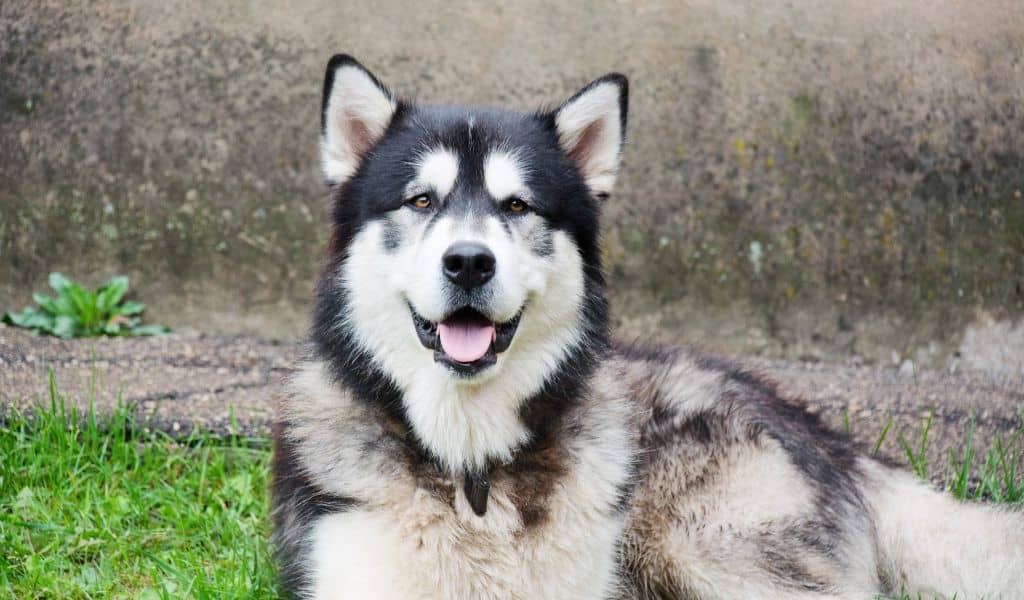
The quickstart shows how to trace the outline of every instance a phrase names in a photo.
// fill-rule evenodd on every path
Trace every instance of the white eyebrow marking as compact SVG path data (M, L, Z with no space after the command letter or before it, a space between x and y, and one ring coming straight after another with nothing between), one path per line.
M490 195L497 201L502 201L510 196L523 193L525 189L523 173L524 169L516 156L505 151L496 151L487 156L484 165L485 184Z
M451 192L457 178L459 170L459 162L455 154L445 148L435 148L423 154L418 161L417 176L413 185L433 188L439 198L444 198Z

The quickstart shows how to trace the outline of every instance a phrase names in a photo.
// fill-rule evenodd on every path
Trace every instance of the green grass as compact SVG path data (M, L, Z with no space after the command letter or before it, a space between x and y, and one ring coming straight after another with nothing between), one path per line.
M1024 471L1019 470L1019 457L1024 434L1024 424L1007 439L997 437L992 446L979 461L974 444L974 418L968 424L967 442L959 454L949 454L943 472L944 488L957 498L965 502L986 501L1024 507ZM934 414L933 410L927 418L918 439L913 444L899 431L897 435L899 443L908 461L910 470L924 480L931 480L935 468L927 460L927 451ZM891 418L886 424L881 435L874 448L874 452L878 453L894 422ZM919 596L902 595L891 600L930 600ZM878 600L890 600L880 596Z
M30 417L14 412L0 431L0 588L7 598L272 598L277 596L268 547L267 493L270 451L266 440L225 439L197 433L179 443L160 433L142 433L124 408L100 425L94 414L80 414L66 408L51 382L51 407Z
M0 428L0 587L9 598L181 598L273 598L277 595L268 544L268 485L270 452L268 440L195 434L177 441L160 432L146 432L145 423L134 422L131 410L121 408L101 424L93 412L82 414L66 407L51 380L49 408L29 416L14 411ZM1024 427L1006 440L999 440L981 457L974 448L972 423L966 447L941 469L950 492L964 501L988 500L1024 506L1024 480L1018 462ZM932 424L929 416L920 438L911 442L896 433L913 471L927 480L936 470L925 458ZM891 431L891 421L876 445L876 452Z
M1024 506L1024 466L1019 464L1024 438L1024 424L1008 438L996 437L991 448L980 458L974 444L974 432L975 424L973 416L968 424L967 441L960 454L949 454L942 475L945 489L957 498L964 501L985 501ZM913 444L904 437L902 431L897 434L899 443L908 461L910 470L924 480L932 480L936 466L928 463L927 451L934 414L933 410L927 418L918 439ZM877 452L892 424L891 419L883 430L881 438L874 448ZM1024 423L1024 413L1020 418Z

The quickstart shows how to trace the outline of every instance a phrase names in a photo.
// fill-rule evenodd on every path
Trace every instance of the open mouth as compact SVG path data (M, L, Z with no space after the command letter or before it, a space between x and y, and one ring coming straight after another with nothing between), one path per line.
M477 310L467 307L457 310L439 322L433 322L426 320L410 307L417 335L424 347L434 351L434 360L448 366L460 375L472 375L494 364L497 359L497 354L508 349L517 329L520 319L520 314L506 323L495 323Z

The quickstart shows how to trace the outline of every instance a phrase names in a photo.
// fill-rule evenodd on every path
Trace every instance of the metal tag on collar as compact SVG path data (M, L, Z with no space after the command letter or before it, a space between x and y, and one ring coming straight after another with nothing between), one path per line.
M464 492L468 501L474 512L478 516L483 516L486 512L490 485L485 472L481 472L473 473L467 472L465 476L464 487Z

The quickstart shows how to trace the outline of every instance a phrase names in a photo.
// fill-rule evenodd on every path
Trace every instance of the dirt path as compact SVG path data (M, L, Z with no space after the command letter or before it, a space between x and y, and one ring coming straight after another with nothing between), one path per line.
M230 429L232 410L242 433L265 431L273 412L273 398L283 376L287 375L302 347L294 344L277 344L257 338L234 336L170 336L134 339L121 338L68 341L35 336L0 325L0 408L16 405L23 408L48 399L49 372L52 368L59 391L73 404L87 407L90 397L100 410L109 410L120 399L151 418L149 425L182 434L197 425L221 432ZM1024 397L1024 377L991 375L977 372L923 372L915 376L901 375L893 369L747 359L746 363L779 382L785 392L805 398L810 408L836 428L844 427L844 412L848 411L852 434L867 448L873 447L890 416L895 424L882 447L882 452L900 462L906 462L895 432L899 431L915 444L924 420L934 407L935 413L928 455L941 471L947 463L948 451L963 448L971 414L976 415L975 445L980 451L988 448L997 434L1004 437L1020 428ZM1024 443L1017 442L1014 452L1024 461Z

